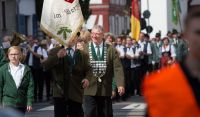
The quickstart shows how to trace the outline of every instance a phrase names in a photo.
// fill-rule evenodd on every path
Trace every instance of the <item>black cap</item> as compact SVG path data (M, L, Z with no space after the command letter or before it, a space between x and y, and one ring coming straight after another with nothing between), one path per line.
M175 29L173 29L172 32L172 34L178 34L178 31Z
M159 32L157 33L156 33L155 37L161 37L161 33Z

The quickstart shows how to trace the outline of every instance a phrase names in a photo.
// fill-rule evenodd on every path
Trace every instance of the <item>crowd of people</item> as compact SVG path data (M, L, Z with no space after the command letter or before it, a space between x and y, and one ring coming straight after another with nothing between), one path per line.
M0 79L0 86L1 106L6 107L11 107L25 114L26 111L31 111L33 102L40 102L44 101L44 80L46 83L46 99L49 100L52 92L54 104L54 112L55 117L79 117L112 116L112 102L111 98L112 90L112 82L114 74L115 76L115 80L118 87L118 91L119 95L123 95L125 90L124 87L124 78L123 69L117 52L113 46L105 43L103 29L101 26L97 25L90 31L82 31L79 38L77 35L76 39L72 40L65 46L61 45L53 39L45 39L41 41L38 40L32 36L29 36L17 46L13 46L10 36L5 36L3 39L0 57L1 57L1 66L0 70L1 74Z
M82 116L84 112L82 108L83 101L89 102L84 107L87 111L88 117L96 115L93 112L97 107L93 105L94 101L99 105L108 107L112 105L111 101L126 101L129 97L137 95L142 97L141 85L145 76L154 71L159 71L160 68L171 65L177 62L182 62L188 53L189 50L187 42L182 35L175 30L167 33L167 35L162 38L160 33L157 33L153 39L147 34L141 32L138 40L134 39L127 35L123 35L115 37L110 33L103 34L103 28L97 25L90 31L84 29L77 35L76 39L72 40L64 47L55 40L48 37L40 41L32 36L28 36L26 40L18 45L21 47L22 55L19 64L23 63L29 67L33 76L34 88L34 102L41 102L45 99L48 101L53 96L55 108L55 115L60 117L66 114L73 116L79 110L78 116ZM3 38L2 48L8 53L11 45L10 43L11 39L8 35ZM102 77L102 76L108 75L110 81L103 80L107 87L100 89L98 87L102 87ZM103 110L99 110L100 112L106 112L103 114L112 114L112 109L108 109L108 111ZM103 66L101 75L95 67L98 67ZM113 50L108 50L108 53L102 51L108 47L115 49ZM107 63L109 59L114 59L111 63L115 66L111 66ZM118 70L112 74L105 74L108 72L113 73L113 69ZM44 85L46 90L46 98L44 98ZM108 105L102 105L102 101L106 101ZM100 47L96 48L94 43L98 43ZM98 96L104 96L106 97L100 100ZM88 59L94 61L87 63ZM103 54L111 54L107 57ZM91 72L91 68L97 70ZM123 92L119 95L118 91ZM108 87L112 87L108 91ZM93 78L94 76L99 79ZM98 48L101 48L99 52ZM97 97L94 98L95 94ZM67 114L67 109L69 110Z
M199 51L200 47L200 9L200 4L199 0L194 1L194 3L199 3L189 8L188 13L184 22L185 24L184 35L189 43L188 45L189 49L189 53L186 58L182 62L176 63L172 66L161 69L159 73L151 74L145 78L143 86L143 92L147 105L147 112L146 116L155 117L199 117L200 115L199 106L200 108L200 79L199 75L200 71L200 55Z
M161 37L160 33L158 33L152 38L149 37L149 35L141 32L140 35L139 40L136 40L130 37L126 36L119 36L115 38L112 35L108 34L105 39L106 39L106 42L114 46L117 50L122 63L125 76L125 87L126 91L124 96L121 97L117 96L116 99L118 102L120 99L125 100L131 96L137 95L141 96L142 95L141 90L141 84L143 80L144 76L151 72L155 71L159 71L160 68L164 67L169 66L177 62L182 62L187 55L189 50L188 46L188 42L186 41L182 35L175 30L171 31L173 32L168 32L167 35L162 38ZM113 94L115 94L114 91Z
M46 100L50 100L52 95L54 103L54 117L113 117L112 106L112 101L125 101L131 96L140 96L144 95L147 105L147 116L156 117L164 116L177 117L188 117L192 116L196 117L200 115L199 108L200 103L199 88L200 75L199 68L200 55L199 52L200 43L199 39L200 35L200 15L199 4L190 9L185 21L185 26L184 35L174 30L161 37L161 33L157 33L152 39L148 34L141 32L138 40L132 38L127 35L115 36L109 33L105 34L102 26L96 25L90 31L82 29L75 39L70 40L64 47L55 40L48 37L40 41L32 36L27 36L26 40L18 45L12 45L12 40L10 36L4 36L0 53L0 105L4 108L12 108L22 113L22 117L27 112L31 111L34 102L40 102L44 101L44 81L46 85Z

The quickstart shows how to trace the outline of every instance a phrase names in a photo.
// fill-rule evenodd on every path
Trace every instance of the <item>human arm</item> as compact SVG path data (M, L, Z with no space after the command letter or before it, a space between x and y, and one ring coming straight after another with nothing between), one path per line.
M34 84L32 74L30 70L27 72L27 73L29 80L28 85L27 98L27 110L28 112L32 110L32 105L34 98Z
M38 47L37 52L33 52L35 51L31 49L33 48L28 45L27 47L29 52L33 54L33 56L38 57L36 58L41 58L42 55L38 53L39 49L40 49L42 48ZM35 48L36 48L36 47L35 46Z
M53 48L55 49L51 49L51 51L50 51L47 59L41 63L43 67L47 70L52 68L53 67L58 64L61 57L64 56L64 55L61 51L60 52L61 48ZM62 53L62 56L61 55Z
M122 65L117 53L117 52L114 48L112 52L113 56L113 62L114 76L115 76L114 79L116 82L118 89L118 91L119 95L123 95L125 91L124 86L124 74Z

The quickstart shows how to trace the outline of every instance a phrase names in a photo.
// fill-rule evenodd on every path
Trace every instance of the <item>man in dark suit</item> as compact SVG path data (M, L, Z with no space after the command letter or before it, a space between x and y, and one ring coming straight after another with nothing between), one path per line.
M52 49L49 53L47 60L42 63L42 65L46 70L50 70L52 71L53 79L53 90L54 108L54 116L57 117L67 117L68 113L67 112L67 103L66 99L67 95L65 90L64 90L67 86L67 81L66 81L69 76L68 70L69 72L69 70L67 66L67 60L63 58L60 58L58 55L63 53L59 50L63 49L61 47L57 47L57 48Z
M120 95L124 95L124 75L122 66L117 52L116 49L111 46L107 44L103 41L103 29L100 25L95 25L92 30L91 34L92 42L89 42L88 45L89 61L91 68L86 74L86 78L90 81L89 87L84 90L84 113L85 117L111 117L113 116L112 109L112 103L111 99L112 91L112 84L113 76L118 86L118 91Z
M89 81L87 79L83 79L85 78L85 74L88 70L89 68L87 64L88 56L83 51L77 50L70 44L68 44L67 48L63 48L59 47L51 50L48 59L43 63L42 63L46 70L47 69L52 69L53 74L54 78L54 92L53 90L54 97L55 117L66 117L67 115L70 117L83 117L82 101L83 99L83 89L87 87L89 85ZM68 108L68 114L67 111L67 106Z

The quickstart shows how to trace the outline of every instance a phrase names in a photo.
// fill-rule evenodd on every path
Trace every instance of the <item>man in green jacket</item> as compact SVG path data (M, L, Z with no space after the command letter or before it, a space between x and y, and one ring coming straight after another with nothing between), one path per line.
M91 67L90 71L86 73L86 79L89 79L90 82L89 87L84 90L84 113L85 117L109 117L113 116L112 109L112 103L111 99L112 91L112 86L113 76L115 76L114 78L118 87L118 93L121 95L125 94L124 93L124 75L122 66L117 52L116 49L111 46L107 44L103 41L103 29L100 25L95 25L92 30L91 35L92 40L88 45L89 61L88 61Z

